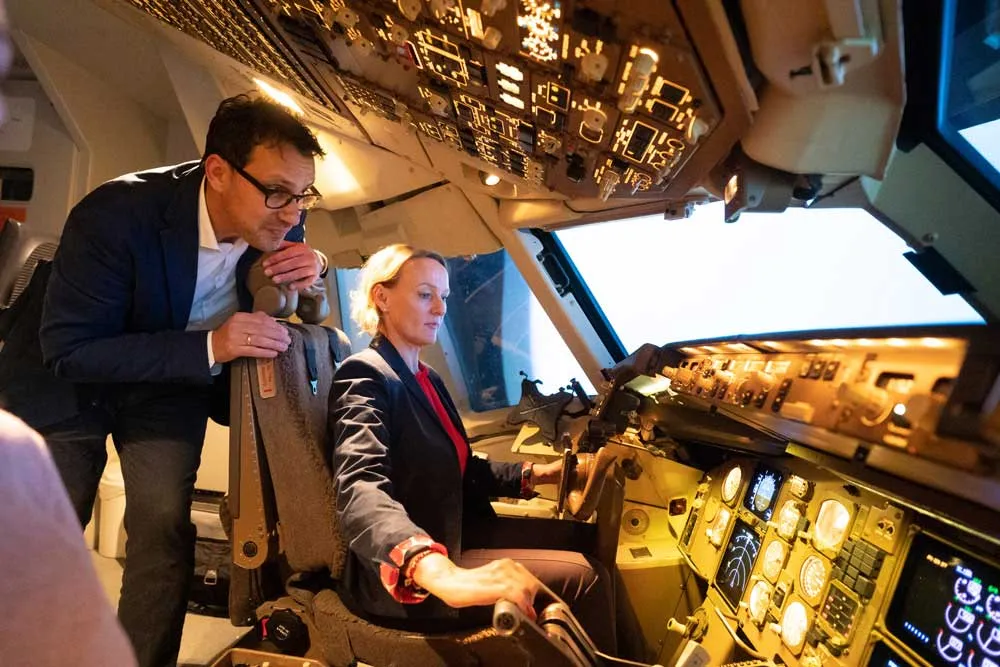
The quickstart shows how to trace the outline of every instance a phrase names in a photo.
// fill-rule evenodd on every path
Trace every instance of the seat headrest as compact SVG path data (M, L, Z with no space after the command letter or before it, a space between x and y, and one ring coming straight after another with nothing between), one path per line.
M253 310L264 312L272 317L287 318L296 313L304 323L319 324L330 314L330 307L327 299L325 283L318 279L313 285L301 290L293 290L284 285L275 283L264 271L263 262L271 253L265 253L253 263L247 274L246 287L253 300Z
M58 244L49 238L28 235L20 222L9 218L0 229L0 308L10 306L27 286L39 261L52 261Z

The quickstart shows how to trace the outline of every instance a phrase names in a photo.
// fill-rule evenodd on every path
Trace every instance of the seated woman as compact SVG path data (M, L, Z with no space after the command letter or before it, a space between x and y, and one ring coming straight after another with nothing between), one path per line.
M360 327L374 336L369 348L346 359L336 373L330 395L330 428L333 440L333 466L341 531L351 550L342 581L344 600L376 624L415 630L441 630L489 624L494 602L507 599L534 618L533 602L542 582L566 601L602 651L615 651L614 612L607 572L599 563L579 553L552 550L464 549L462 536L470 534L470 527L496 518L489 501L494 496L531 497L534 483L557 482L562 464L492 463L473 456L459 414L440 377L418 359L422 348L435 343L446 309L450 283L444 260L435 253L395 244L373 254L361 271L351 313Z

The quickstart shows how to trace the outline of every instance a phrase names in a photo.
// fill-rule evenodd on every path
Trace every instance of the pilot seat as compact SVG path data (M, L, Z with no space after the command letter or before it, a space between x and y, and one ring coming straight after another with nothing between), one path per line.
M422 666L437 665L599 665L596 649L562 602L553 602L540 614L537 625L524 617L514 605L502 601L496 604L493 626L466 631L423 634L375 626L350 611L338 595L336 584L344 566L348 546L340 538L327 432L328 398L335 366L351 352L349 342L342 332L315 325L288 324L291 336L290 348L274 360L240 359L232 363L230 496L227 505L234 563L230 593L230 617L235 625L257 624L258 636L266 637L284 651L321 660L335 667L357 664ZM598 555L611 572L614 565ZM591 525L566 521L556 523L585 526Z

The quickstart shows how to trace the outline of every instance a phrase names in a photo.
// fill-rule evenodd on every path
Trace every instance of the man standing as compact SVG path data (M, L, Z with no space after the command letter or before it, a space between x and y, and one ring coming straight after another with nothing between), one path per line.
M316 204L314 157L323 153L314 135L294 115L269 100L242 95L222 101L210 125L202 161L126 175L97 187L69 215L52 269L39 333L45 364L73 386L74 405L51 406L60 421L35 425L46 440L81 524L88 522L106 457L105 440L110 433L121 459L125 485L127 545L119 617L143 667L175 664L193 570L195 530L190 520L192 494L215 383L227 397L220 366L238 357L274 358L291 342L285 328L263 313L245 313L251 303L242 282L250 265L264 252L274 252L266 261L267 274L296 290L312 284L322 272L326 259L303 243L303 212Z

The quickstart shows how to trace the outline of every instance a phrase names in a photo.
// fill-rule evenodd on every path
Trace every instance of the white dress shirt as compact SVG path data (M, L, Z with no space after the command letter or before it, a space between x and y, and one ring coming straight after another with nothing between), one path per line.
M222 369L216 366L212 346L212 331L238 310L238 298L236 286L236 264L249 246L242 237L231 243L218 241L208 212L205 195L204 178L199 191L199 209L198 213L199 239L197 278L189 319L186 327L186 331L207 331L207 347L209 365L215 375Z

